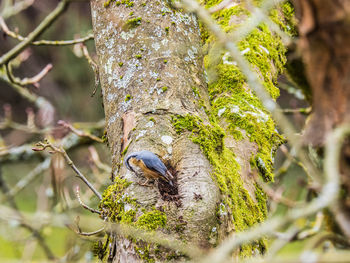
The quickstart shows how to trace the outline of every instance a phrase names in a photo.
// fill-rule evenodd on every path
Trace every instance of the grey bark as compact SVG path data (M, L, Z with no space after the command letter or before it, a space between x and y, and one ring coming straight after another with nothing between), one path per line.
M144 6L141 1L135 1L132 9L123 4L118 6L112 2L106 9L102 0L91 1L92 15L96 48L98 55L108 138L112 154L114 176L118 175L132 182L140 182L140 179L126 169L122 164L122 152L128 147L127 153L142 150L149 150L159 155L177 171L177 183L182 205L178 208L175 203L163 200L157 187L145 187L134 183L126 190L129 195L137 199L141 206L147 209L153 206L163 209L167 215L169 228L176 225L180 219L187 223L182 234L171 231L175 237L194 242L203 247L210 246L208 237L217 220L215 213L219 197L219 190L211 176L211 168L208 161L201 152L199 146L190 141L187 134L176 135L171 123L171 117L176 114L185 114L199 115L204 121L207 117L196 101L192 87L197 87L205 103L209 105L204 76L199 28L195 16L172 11L165 1L146 1ZM124 238L118 238L114 262L137 262L141 260L135 252L135 245ZM138 18L142 19L134 23L129 19ZM195 194L200 195L202 199L195 198Z

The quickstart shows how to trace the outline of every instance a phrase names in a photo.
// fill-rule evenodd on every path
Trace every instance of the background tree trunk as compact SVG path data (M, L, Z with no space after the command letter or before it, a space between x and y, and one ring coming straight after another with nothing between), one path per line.
M125 1L121 2L94 0L91 4L96 47L99 59L100 74L106 118L108 141L112 152L113 168L113 184L106 190L100 206L105 216L113 221L130 223L148 230L157 229L173 235L179 239L192 242L205 248L211 247L233 231L240 231L264 219L266 215L266 196L255 183L253 176L253 166L257 167L265 180L271 180L272 156L276 147L281 140L269 115L262 107L259 101L244 83L244 78L235 65L229 62L222 51L216 48L210 48L205 60L208 68L218 67L218 75L209 73L209 86L205 79L201 36L197 20L194 15L172 10L165 1ZM161 156L176 178L176 188L170 189L160 181L153 187L140 186L136 182L142 181L122 165L123 155L140 150L149 150ZM262 74L262 80L268 82L269 91L276 97L279 91L271 84L280 70L273 63L283 64L285 49L273 50L281 45L266 27L258 30L242 44L242 49L249 47L253 50L249 56L257 71L267 67L271 70ZM182 256L168 251L157 252L142 242L133 242L124 237L114 237L108 258L117 262L136 262L151 258L161 262L170 256L177 257ZM250 255L256 247L261 251L265 247L263 243L246 246L242 251ZM225 23L237 23L247 17L239 5L236 20ZM160 223L157 225L144 224L146 220ZM206 40L208 47L215 46L213 41ZM159 218L166 218L165 223ZM270 51L275 54L267 56ZM132 183L127 183L120 178Z

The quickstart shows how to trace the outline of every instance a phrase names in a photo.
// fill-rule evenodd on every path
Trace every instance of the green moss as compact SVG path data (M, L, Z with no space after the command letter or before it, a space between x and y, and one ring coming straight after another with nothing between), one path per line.
M123 62L119 62L118 64L121 68L123 66Z
M129 28L133 28L138 26L141 25L142 18L141 17L137 17L137 18L128 19L126 22L126 26Z
M257 169L262 177L267 181L273 180L273 156L276 149L284 140L278 133L270 115L256 96L247 86L245 77L227 51L222 49L220 45L216 43L215 37L211 36L204 25L200 24L201 33L205 47L210 47L204 61L209 80L208 87L211 109L204 108L209 118L209 124L205 125L199 117L191 116L177 116L173 118L173 124L175 129L179 134L188 130L190 139L199 145L211 164L214 171L213 176L219 186L222 196L222 202L218 207L218 214L232 214L235 231L239 232L260 222L266 218L267 214L266 202L267 198L263 191L256 184L254 202L250 195L245 189L244 184L240 176L240 167L233 152L224 145L224 136L229 135L238 141L245 138L256 144L259 151L251 157L251 165ZM258 73L260 78L266 89L275 100L280 95L276 83L278 74L282 72L286 61L285 54L285 49L279 37L273 34L266 25L261 24L237 44L247 60ZM239 26L233 23L231 18L235 16L244 18L250 15L242 3L231 8L223 9L211 15L220 24L224 31L230 33ZM255 243L245 245L241 247L241 256L250 256L253 250L257 248L263 253L267 243L261 240ZM207 8L218 4L221 0L205 0L204 2ZM194 93L200 100L200 95L197 88L193 88ZM219 123L224 123L225 129L220 128ZM287 14L291 9L285 8Z
M129 16L131 16L135 13L133 11L129 13Z
M140 59L142 59L142 55L141 54L137 54L136 56L135 54L135 58Z
M156 81L160 81L161 79L162 78L157 78Z
M151 121L155 123L156 122L154 118L152 116L151 118L150 116L149 121Z
M114 181L114 184L109 186L104 192L99 206L101 213L101 218L108 218L109 221L114 222L129 224L138 228L149 231L153 231L166 226L167 222L167 218L165 213L155 209L148 211L145 209L141 209L136 199L131 198L125 191L125 190L131 183L117 176ZM150 251L153 251L153 245L150 245L140 240L132 239L137 246L136 250L141 259L148 262L154 262L154 258L150 255ZM107 238L105 246L100 242L95 244L95 253L99 256L100 260L108 254L108 244L112 241ZM142 215L138 216L141 213L142 211Z
M169 34L169 27L165 27L165 30L166 34Z
M163 61L166 65L168 61L166 59Z
M136 222L135 225L139 228L147 230L156 230L156 229L165 227L167 222L167 218L164 212L159 211L154 209L153 211L147 212L140 216Z
M101 211L101 218L106 218L107 217L110 221L115 222L129 223L133 222L135 218L136 212L135 210L138 206L135 199L130 198L129 196L124 193L124 191L131 183L126 180L116 176L114 183L107 188L104 192L99 207Z
M116 1L114 0L109 0L105 2L104 5L105 8L109 7L112 2L115 2L116 6L118 6L122 4L123 4L127 7L132 7L134 6L134 2L129 0Z
M232 214L236 231L241 231L263 220L265 215L261 210L259 205L266 205L265 203L259 204L255 203L251 198L249 194L243 186L243 182L240 176L240 166L235 159L234 153L224 146L225 131L217 124L213 116L209 125L205 125L199 117L188 115L185 116L177 116L173 117L172 122L176 132L180 134L187 131L191 133L189 136L192 141L200 145L201 149L206 156L213 167L214 171L213 176L217 182L222 194L223 207L228 207Z
M126 103L128 101L133 97L129 94L127 94L125 100Z
M279 25L282 30L291 36L296 36L297 34L297 24L296 20L294 16L294 8L290 1L285 1L285 2L281 4L270 12L270 17L272 21Z
M163 92L166 92L168 89L168 87L166 86L164 86L161 88Z

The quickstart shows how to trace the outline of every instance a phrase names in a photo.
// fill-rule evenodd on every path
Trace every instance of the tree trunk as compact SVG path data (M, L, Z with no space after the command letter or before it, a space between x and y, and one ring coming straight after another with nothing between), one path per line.
M210 248L233 231L240 231L264 219L266 215L266 196L255 183L253 175L258 170L265 180L272 179L272 158L274 151L281 140L269 115L247 85L238 69L222 50L215 47L214 40L206 38L205 28L201 32L195 15L172 10L166 1L113 1L91 0L91 6L96 48L99 60L100 75L106 119L108 140L112 155L113 165L112 185L106 190L100 206L104 216L110 221L123 222L148 230L160 230L181 240L194 243L204 248ZM273 83L284 59L284 50L279 40L264 26L242 41L242 49L251 48L247 58L261 75L269 91L276 97L278 92ZM154 188L137 185L143 180L125 168L122 162L124 155L141 150L150 150L162 158L176 179L175 188L170 188L161 181L154 183ZM114 236L107 256L110 261L119 262L164 261L171 256L180 260L181 255L164 249L156 249L151 245L142 242ZM257 249L264 250L264 242L259 242L242 248L243 253L250 254ZM237 10L236 21L225 21L232 24L247 17L241 5L231 8ZM210 54L204 56L201 37L206 41ZM207 67L209 81L205 77L203 59ZM215 67L216 74L210 74Z

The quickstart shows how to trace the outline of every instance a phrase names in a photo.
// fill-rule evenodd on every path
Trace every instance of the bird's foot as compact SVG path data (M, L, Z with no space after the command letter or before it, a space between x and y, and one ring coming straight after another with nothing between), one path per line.
M148 180L147 180L143 183L137 182L140 186L152 187L154 186L148 183L150 181Z

